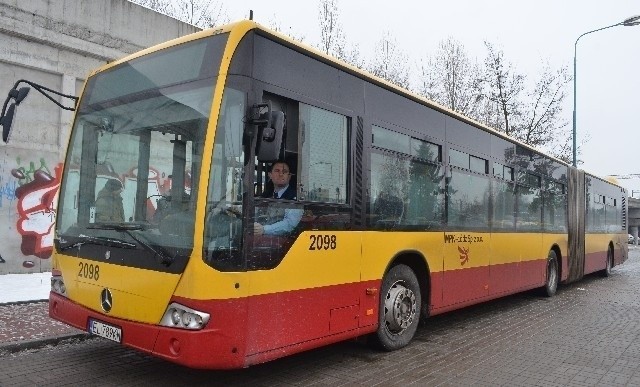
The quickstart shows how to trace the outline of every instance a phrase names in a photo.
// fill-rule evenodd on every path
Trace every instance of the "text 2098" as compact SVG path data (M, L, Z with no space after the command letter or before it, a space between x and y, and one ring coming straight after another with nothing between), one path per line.
M78 277L94 280L98 281L100 273L100 270L99 265L97 265L80 262L79 264L79 268Z
M337 239L336 235L310 235L310 241L309 250L335 250L337 247Z

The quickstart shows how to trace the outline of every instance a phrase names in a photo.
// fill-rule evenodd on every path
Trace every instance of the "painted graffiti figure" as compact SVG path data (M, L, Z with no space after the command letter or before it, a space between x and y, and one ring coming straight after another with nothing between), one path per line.
M105 184L104 188L99 191L96 203L96 221L103 222L124 222L124 215L123 200L121 196L123 189L122 183L118 180L114 179L109 179Z

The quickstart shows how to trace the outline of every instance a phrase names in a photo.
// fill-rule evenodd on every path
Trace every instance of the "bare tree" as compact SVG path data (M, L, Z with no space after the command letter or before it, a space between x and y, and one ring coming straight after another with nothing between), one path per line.
M554 72L547 63L544 67L539 78L534 82L532 90L526 91L526 77L516 72L512 64L507 62L502 51L497 51L491 44L484 42L488 52L485 62L484 74L481 79L485 101L485 106L478 118L483 122L527 144L547 152L565 161L570 159L572 150L570 133L567 132L567 122L562 115L567 86L571 79L565 66Z
M275 15L269 22L269 27L273 30L282 34L286 35L292 39L301 42L305 42L305 35L299 35L293 31L292 27L287 28L283 28L280 23L277 19Z
M543 73L537 81L534 88L528 95L527 102L524 106L522 136L527 144L547 149L551 152L558 151L561 156L563 147L558 140L567 127L568 121L562 117L563 103L566 96L566 87L572 79L568 74L568 69L564 67L554 72L547 63L544 68Z
M480 69L477 63L471 62L465 53L463 45L450 37L445 41L440 42L438 51L424 63L420 67L420 76L418 89L419 93L457 112L475 118L479 109L482 98L481 88L479 80L480 76Z
M212 0L172 0L172 3L175 10L174 16L178 19L202 28L211 28L219 25L228 23L229 19L225 12L222 4Z
M408 61L406 54L400 50L395 39L387 31L377 45L376 54L372 64L370 66L369 71L373 74L399 86L405 88L409 88L409 70L407 65Z
M547 150L551 155L569 164L571 164L573 160L573 137L572 130L569 130L569 127L566 127L559 131L559 132L554 140ZM583 147L591 138L587 133L576 143L576 153L578 157L576 161L579 166L584 162L580 157Z
M160 13L173 17L171 8L171 0L128 0L131 2L145 7Z
M212 0L128 0L134 3L141 5L174 18L201 28L211 28L219 25L228 23L229 19L222 4Z
M319 10L319 19L321 34L321 43L316 47L328 55L331 55L352 65L361 69L365 67L365 63L361 58L358 46L348 47L344 33L339 18L339 11L337 5L337 0L320 0L318 8Z
M319 49L328 55L332 55L337 51L344 49L344 37L341 26L339 22L339 15L336 0L320 0L318 5L319 13L319 20L321 32L321 40Z
M522 124L521 126L522 105L521 100L524 87L525 76L516 72L511 63L506 62L503 51L496 51L492 45L487 42L484 42L488 52L485 61L485 68L481 80L483 88L483 96L490 102L485 105L487 109L480 117L482 121L511 136L523 140L521 133Z

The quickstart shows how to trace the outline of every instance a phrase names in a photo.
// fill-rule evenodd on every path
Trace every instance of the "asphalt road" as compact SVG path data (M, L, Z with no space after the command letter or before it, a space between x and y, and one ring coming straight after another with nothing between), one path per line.
M356 341L342 343L237 371L210 371L192 370L144 355L138 352L101 339L73 340L42 348L3 354L0 358L0 386L59 386L74 385L92 386L185 385L310 386L376 385L461 386L471 385L488 386L640 386L640 248L632 246L628 262L614 269L609 279L591 275L579 282L561 287L555 297L548 299L531 292L508 297L432 318L420 328L413 343L406 348L392 353L380 352Z

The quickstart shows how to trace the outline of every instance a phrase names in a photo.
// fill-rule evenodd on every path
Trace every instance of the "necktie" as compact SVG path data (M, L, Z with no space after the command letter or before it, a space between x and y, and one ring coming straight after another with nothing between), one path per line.
M279 197L277 191L274 191L273 196L274 198L278 199Z

